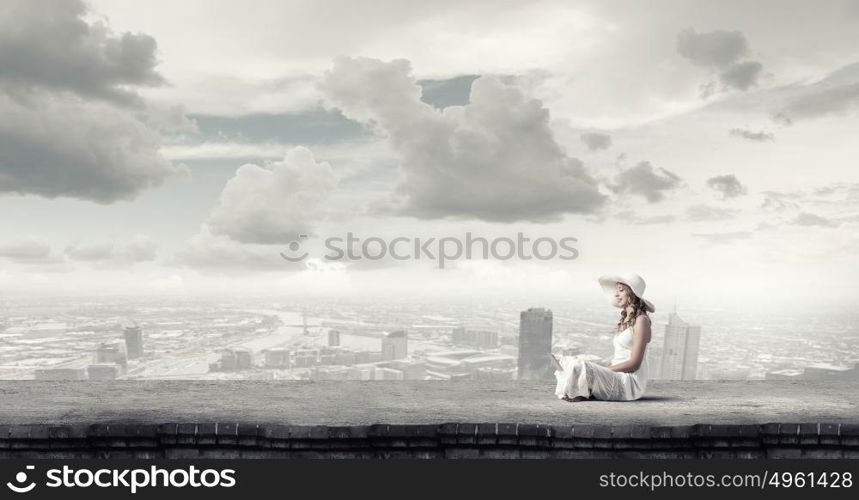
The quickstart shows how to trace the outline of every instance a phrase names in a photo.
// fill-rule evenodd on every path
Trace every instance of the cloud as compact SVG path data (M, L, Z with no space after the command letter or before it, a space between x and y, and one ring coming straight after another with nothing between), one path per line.
M719 80L727 87L744 91L755 85L763 67L761 63L754 61L745 61L734 64L723 71L719 73Z
M749 239L752 235L752 233L747 231L738 231L734 232L714 233L693 233L692 236L703 240L711 244L726 244L741 240Z
M837 227L839 224L835 222L818 215L810 213L802 212L795 217L790 223L791 225L804 226Z
M51 248L49 244L41 240L31 238L0 244L0 257L4 258L17 263L34 264L38 264L50 262Z
M601 133L592 132L581 134L580 138L584 144L588 147L589 151L600 150L609 148L612 143L610 135Z
M741 184L739 180L732 174L717 176L707 179L706 183L708 187L720 193L723 199L735 198L747 194L747 188Z
M836 183L816 188L812 191L814 195L823 196L829 196L835 194L848 188L848 184L844 183Z
M744 34L740 31L717 30L706 33L697 33L694 29L690 28L678 32L676 44L677 51L680 55L694 64L707 68L714 72L718 79L722 84L722 90L734 89L744 91L755 85L763 68L760 62L754 61L740 61L739 59L748 54L749 50L748 44ZM708 97L716 91L716 82L709 82L702 87L702 97Z
M66 247L65 254L71 260L87 262L98 265L128 265L141 262L151 261L155 259L157 246L148 235L136 235L125 241L112 240L108 241L84 242L76 241Z
M794 99L784 107L782 113L795 118L806 118L832 114L843 115L859 101L859 82L851 84L829 87Z
M142 190L160 185L168 177L187 173L186 167L172 163L159 154L160 136L128 113L104 104L47 99L31 107L23 107L0 93L0 175L0 193L34 194L50 198L63 196L103 203L134 199Z
M690 28L677 33L677 50L680 55L698 65L705 67L728 67L738 59L748 53L748 45L744 35L741 31L716 30L708 33L697 33L694 29Z
M181 104L199 115L208 116L241 118L245 116L282 115L304 114L319 108L320 96L313 83L319 78L317 72L292 72L273 78L261 78L250 72L244 72L223 66L207 72L200 67L201 54L205 49L200 44L192 49L194 63L181 68L176 66L175 51L169 60L174 64L170 71L171 85L151 90L146 93L166 105Z
M614 217L625 222L638 225L644 225L667 224L675 221L676 217L672 215L661 215L641 217L633 211L625 211L616 213Z
M226 184L221 194L219 202L207 221L213 233L223 235L241 243L273 244L288 243L299 238L299 234L313 234L313 223L326 216L326 201L336 185L336 179L330 165L326 162L317 162L310 150L304 147L295 147L288 152L282 161L270 163L263 166L249 163L241 166Z
M353 271L364 271L409 266L436 267L436 258L419 260L393 258L386 247L383 257L379 242L366 243L368 239L356 236L350 248L343 233L336 236L300 238L288 244L275 245L242 243L212 232L210 227L204 224L198 233L189 239L186 245L166 261L167 265L192 268L208 272L239 273L243 271L265 272L272 271L291 273L323 268ZM402 255L409 255L409 244L400 244L397 251ZM366 256L380 256L372 259ZM433 256L438 254L433 250Z
M148 286L157 290L170 291L181 289L184 285L184 280L180 275L172 274L171 275L154 278L148 281Z
M625 193L643 196L650 203L661 201L664 197L665 193L682 185L682 180L678 175L663 168L655 170L650 162L642 161L635 166L627 169L618 174L610 188L617 193Z
M230 273L241 273L247 271L279 271L300 270L305 268L305 261L291 262L281 257L279 252L286 251L287 247L280 247L271 245L246 244L237 242L227 237L214 234L209 227L204 224L199 233L191 237L186 246L178 251L169 259L165 263L170 266L188 267L204 271Z
M187 128L189 123L182 123L181 108L168 111L156 106L148 106L132 89L136 86L162 84L163 80L154 70L154 40L149 36L127 34L115 37L102 22L87 23L83 18L87 12L83 3L76 0L13 0L0 9L0 117L0 193L33 194L50 198L67 197L103 203L134 199L142 190L160 185L167 177L188 172L184 166L172 164L158 152L161 142L157 129L165 127ZM152 128L144 122L148 116Z
M304 146L337 143L346 140L360 138L368 135L366 129L358 123L348 119L338 112L329 112L322 109L314 109L301 112L288 114L277 114L272 112L248 114L240 116L218 115L193 115L205 140L230 141L245 143L251 146L266 142L277 142L295 145L300 144Z
M789 124L795 119L814 118L829 115L844 116L856 108L859 103L859 62L853 62L831 73L821 80L809 84L794 87L781 104L770 114L774 117L782 117Z
M188 116L184 105L154 105L150 104L147 109L146 124L151 128L161 133L189 134L196 136L201 133L196 120Z
M761 209L770 212L783 214L778 219L778 223L804 227L837 227L842 223L850 223L856 219L855 215L859 202L859 183L853 183L840 181L825 185L789 192L765 191ZM817 213L810 212L806 207L812 207Z
M8 90L25 93L34 88L69 91L86 98L99 98L123 105L142 104L137 95L129 86L158 86L167 83L156 70L156 41L149 35L126 33L117 36L101 21L87 23L83 18L88 9L82 0L6 0L0 12L0 84Z
M504 84L495 77L482 76L472 82L469 104L439 110L421 101L421 89L412 76L410 64L406 59L387 62L365 58L338 58L324 77L321 86L330 106L338 107L348 117L366 124L387 137L400 158L403 177L387 209L396 214L428 219L450 217L471 218L498 222L559 220L565 213L592 213L603 204L606 197L598 191L597 182L578 159L567 156L555 139L549 125L549 112L539 100L526 98L518 88Z
M792 119L785 114L781 112L773 112L770 116L771 120L783 126L791 126L793 123Z
M832 184L820 187L813 190L812 193L817 196L824 196L842 195L841 200L846 202L859 203L859 183L836 182Z
M454 105L464 105L469 103L471 84L481 75L463 75L452 78L440 80L420 80L416 82L422 89L422 93L421 100L439 109Z
M798 211L801 206L814 206L828 211L831 219L836 220L848 213L859 208L859 183L853 183L840 181L816 187L809 187L805 189L789 192L763 191L764 200L761 206L762 209L773 212L792 211Z
M774 135L763 131L757 132L753 132L745 129L737 128L732 128L729 132L730 136L738 137L749 140L759 142L770 141L774 141Z
M797 193L784 193L772 191L763 192L765 198L761 206L762 209L768 211L776 211L795 210L799 208L799 204L795 201L801 198L801 194Z
M687 208L686 215L687 219L693 221L707 221L726 220L735 218L740 211L739 210L713 207L705 205L694 205Z

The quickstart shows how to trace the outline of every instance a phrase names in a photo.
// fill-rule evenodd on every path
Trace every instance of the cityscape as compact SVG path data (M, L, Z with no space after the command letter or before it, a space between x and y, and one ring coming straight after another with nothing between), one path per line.
M220 380L362 380L551 379L548 352L603 363L612 356L611 336L618 312L602 304L557 303L528 306L514 300L446 303L333 301L329 303L273 302L269 299L194 300L113 298L2 299L0 308L0 380L132 380L155 379ZM651 380L859 379L859 332L853 323L828 315L797 322L781 315L764 322L712 310L676 308L653 315L652 339L647 349Z

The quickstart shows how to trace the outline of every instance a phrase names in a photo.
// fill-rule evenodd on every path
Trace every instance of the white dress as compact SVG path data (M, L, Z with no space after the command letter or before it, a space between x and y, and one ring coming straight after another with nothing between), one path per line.
M606 367L590 361L585 361L573 356L564 356L559 360L563 370L554 370L557 381L555 393L560 400L565 397L572 398L577 396L592 397L600 400L617 401L629 401L641 398L646 390L648 374L647 349L641 364L636 372L616 372ZM631 358L633 329L631 326L613 337L614 351L611 364L620 363Z

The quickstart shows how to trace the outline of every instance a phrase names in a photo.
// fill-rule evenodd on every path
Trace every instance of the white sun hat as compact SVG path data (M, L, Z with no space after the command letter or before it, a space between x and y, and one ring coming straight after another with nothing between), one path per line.
M649 312L656 312L653 303L644 298L646 284L643 278L637 274L633 273L627 273L619 275L603 275L598 278L599 283L605 292L611 296L616 292L616 283L622 283L630 287L633 293L643 301L646 307Z

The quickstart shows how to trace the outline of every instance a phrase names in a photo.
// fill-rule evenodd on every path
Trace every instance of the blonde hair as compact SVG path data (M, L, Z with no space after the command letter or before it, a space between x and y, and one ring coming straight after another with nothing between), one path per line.
M625 307L621 312L620 319L618 323L616 332L624 331L627 328L634 325L637 318L643 315L649 319L647 312L646 305L642 299L635 295L631 288L627 284L619 283L627 292L630 299L633 310L629 314Z

